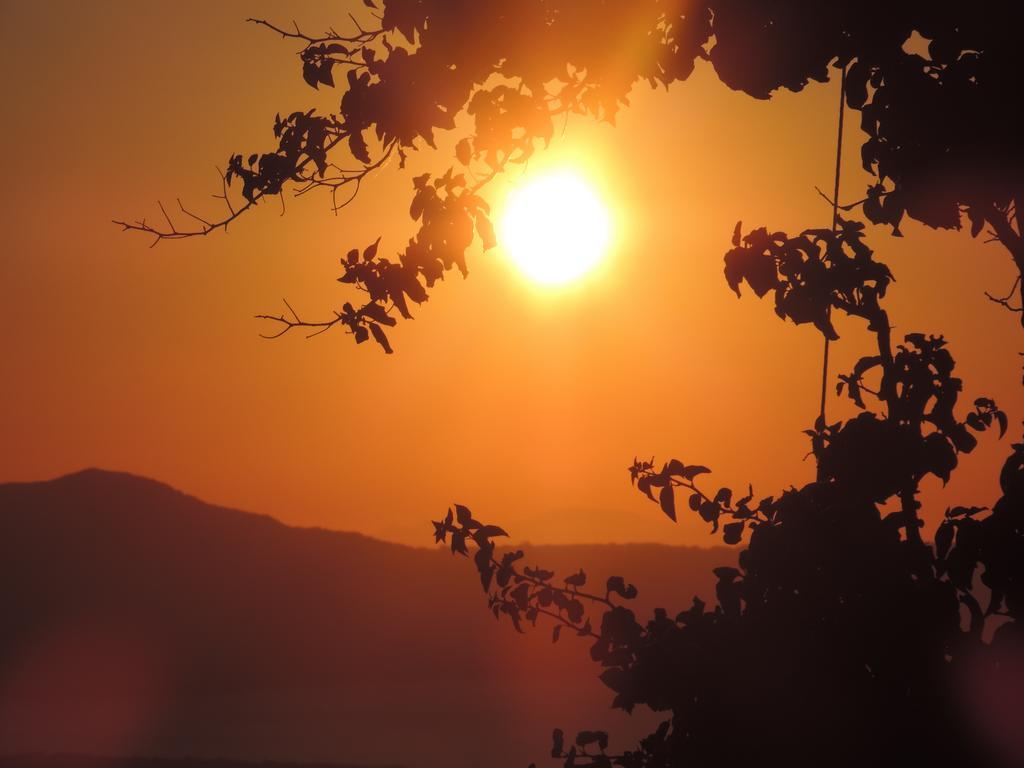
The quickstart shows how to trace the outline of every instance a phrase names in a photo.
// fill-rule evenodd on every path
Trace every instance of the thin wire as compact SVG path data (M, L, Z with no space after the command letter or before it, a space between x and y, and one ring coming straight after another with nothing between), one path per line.
M838 201L839 197L844 119L844 111L845 85L847 68L844 64L841 73L838 119L838 128L833 199L832 234L836 234L838 228L839 212ZM830 345L829 339L826 335L824 343L822 380L819 418L821 427L825 425L826 404ZM826 309L827 315L830 315L830 305Z

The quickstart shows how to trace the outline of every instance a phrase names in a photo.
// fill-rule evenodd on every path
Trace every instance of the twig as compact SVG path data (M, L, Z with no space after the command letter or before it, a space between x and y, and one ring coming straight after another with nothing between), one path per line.
M1005 297L1001 298L996 297L986 291L985 296L991 301L1002 306L1012 312L1024 312L1024 305L1017 307L1012 306L1011 301L1021 282L1021 276L1017 275L1011 288Z
M279 34L284 38L299 39L306 43L307 47L326 42L337 42L360 43L369 42L384 33L382 29L374 30L366 30L362 28L351 14L348 14L359 31L358 35L348 37L338 34L333 28L328 30L322 37L315 37L302 32L295 21L293 21L294 33L282 28L266 20L249 17L245 20L248 22L263 26Z
M256 190L253 195L242 207L235 209L229 200L226 176L217 168L222 180L222 194L211 196L223 200L228 210L228 215L218 221L208 221L185 209L178 200L181 211L202 224L198 229L186 230L179 230L167 213L162 203L157 202L167 222L167 229L161 229L148 224L145 219L130 222L122 220L113 220L114 224L122 227L122 231L137 231L152 235L154 239L151 248L162 240L175 240L208 235L221 228L226 232L229 224L260 201L266 195L262 190ZM363 171L351 177L326 183L311 176L301 177L305 184L297 194L303 193L314 186L340 186L360 179L371 171L381 166L391 155L395 144L393 140L386 148L384 155L376 162L364 167ZM340 133L333 136L324 146L325 151L329 151L349 134ZM302 173L312 162L312 157L307 156L296 165L296 173Z
M307 335L307 339L325 332L334 326L342 322L342 316L336 312L334 320L326 321L303 321L286 299L282 301L291 313L293 320L283 315L277 316L261 314L255 316L255 319L268 320L282 324L281 330L273 334L259 334L263 339L276 339L295 328L316 328L319 329Z
M834 200L821 190L818 186L813 187L817 192L829 205L842 211L847 212L867 202L870 198L866 197L849 204L841 205L836 205ZM893 190L884 190L878 194L880 198L890 193Z

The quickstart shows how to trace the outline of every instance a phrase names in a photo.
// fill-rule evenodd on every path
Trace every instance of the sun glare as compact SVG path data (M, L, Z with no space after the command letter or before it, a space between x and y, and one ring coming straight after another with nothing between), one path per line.
M611 233L610 218L607 210L591 185L569 169L549 172L513 190L509 195L499 226L499 237L503 246L522 272L536 282L554 285L568 282L583 275L599 262L607 249Z

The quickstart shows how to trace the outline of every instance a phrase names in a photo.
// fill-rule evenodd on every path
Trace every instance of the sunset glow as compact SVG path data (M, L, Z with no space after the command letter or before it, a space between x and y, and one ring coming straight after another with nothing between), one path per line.
M547 173L515 189L510 193L500 227L500 240L515 263L530 279L543 284L563 284L582 276L596 265L606 252L610 239L611 229L608 211L590 184L573 171L563 170Z
M1 185L4 370L0 383L0 768L662 768L832 765L836 768L1024 768L1024 55L1024 2L900 3L704 0L217 0L0 1L7 183Z

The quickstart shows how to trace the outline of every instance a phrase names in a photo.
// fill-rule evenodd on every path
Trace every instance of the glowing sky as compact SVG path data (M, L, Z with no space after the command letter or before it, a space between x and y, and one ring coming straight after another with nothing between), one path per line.
M337 91L313 92L301 82L294 46L243 22L247 15L301 21L314 29L344 18L336 3L222 2L0 3L6 181L0 192L5 243L0 268L4 363L0 386L0 480L33 480L94 465L152 476L213 502L274 515L289 523L357 530L394 541L429 544L429 521L456 499L528 541L651 541L712 543L701 523L688 517L674 527L630 487L625 469L636 454L679 458L713 467L712 484L753 485L764 495L811 478L804 430L814 419L820 382L820 335L778 321L769 303L731 294L722 276L722 258L737 220L791 230L829 224L830 210L813 189L832 187L836 83L760 103L723 87L706 66L668 93L638 86L616 129L575 118L538 163L576 163L596 176L618 222L615 244L594 274L561 288L539 288L499 252L471 254L469 280L449 279L392 334L393 356L339 334L262 341L254 313L280 310L282 297L312 316L350 298L335 280L341 255L384 234L381 249L397 251L413 231L407 212L415 172L444 169L454 159L430 152L414 157L407 172L389 166L336 218L316 195L265 204L222 236L158 246L118 231L111 218L159 215L156 199L204 205L217 183L214 166L231 154L270 147L273 114L336 101ZM887 305L898 332L943 332L950 340L968 396L994 395L1016 426L1024 415L1017 350L1024 347L1017 319L985 300L983 291L1004 292L1013 280L1008 256L997 246L908 223L901 241L872 226L869 240L897 276ZM947 489L926 486L931 518L952 503L989 504L1005 445L986 436ZM867 345L862 327L848 322L833 350L834 371L848 371ZM849 120L843 199L862 196L857 116ZM508 185L496 184L487 194L497 206Z

